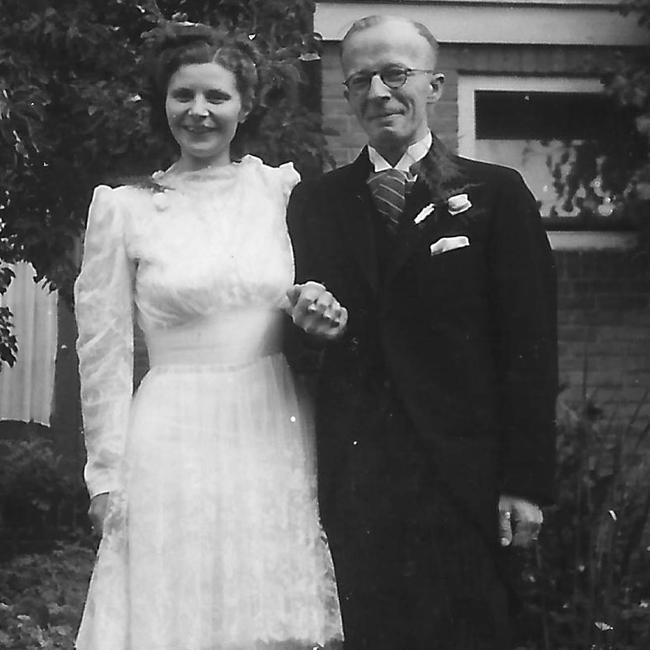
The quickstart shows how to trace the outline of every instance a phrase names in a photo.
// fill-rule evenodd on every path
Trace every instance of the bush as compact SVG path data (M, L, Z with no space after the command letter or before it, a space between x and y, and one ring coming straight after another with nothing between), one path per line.
M89 578L95 555L93 550L77 545L61 545L50 554L22 556L0 565L0 648L15 650L73 650L76 632L80 619Z
M637 650L650 647L650 549L647 535L650 505L650 451L646 445L650 424L641 427L639 416L644 400L639 404L629 421L621 422L616 407L608 419L590 398L578 410L564 408L560 418L558 454L557 506L548 512L539 548L523 573L525 611L521 615L520 648L528 650Z
M86 534L88 525L85 514L87 507L87 496L80 477L73 476L64 468L62 457L55 452L53 442L41 436L34 436L23 440L0 440L0 460L4 468L0 475L0 532L3 538L2 555L10 554L20 547L24 551L26 545L33 544L46 547L58 539L63 539Z

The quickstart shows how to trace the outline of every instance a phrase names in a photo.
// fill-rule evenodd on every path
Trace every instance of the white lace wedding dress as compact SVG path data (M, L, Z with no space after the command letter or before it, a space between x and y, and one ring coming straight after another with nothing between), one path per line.
M280 346L280 301L293 279L293 258L284 221L288 194L299 178L291 164L272 169L249 155L240 162L199 172L155 175L164 191L142 187L96 188L90 210L82 271L75 288L83 414L88 458L85 474L91 495L109 491L109 509L77 641L78 650L288 650L336 645L342 634L334 571L318 515L312 421L304 400L299 398ZM145 333L151 369L132 397L133 315Z

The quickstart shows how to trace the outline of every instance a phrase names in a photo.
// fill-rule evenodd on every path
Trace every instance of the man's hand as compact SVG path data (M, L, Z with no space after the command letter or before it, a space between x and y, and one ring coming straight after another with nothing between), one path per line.
M286 298L282 305L284 310L292 319L295 324L309 334L331 340L338 338L344 332L348 318L348 312L323 285L313 281L309 281L304 284L294 285L287 293Z
M509 546L524 547L528 546L537 540L543 520L542 510L533 503L524 499L508 495L501 495L499 499L499 526L500 544L504 547Z
M103 533L103 527L107 511L109 493L102 493L93 497L91 500L88 513L94 533L101 537Z

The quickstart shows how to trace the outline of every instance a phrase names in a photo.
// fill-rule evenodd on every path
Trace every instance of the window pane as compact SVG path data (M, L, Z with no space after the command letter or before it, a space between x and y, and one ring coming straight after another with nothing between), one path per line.
M582 140L596 138L616 120L616 111L609 98L603 95L590 93L528 92L480 91L476 93L476 139L534 139L538 140L559 139Z
M549 217L614 218L628 178L625 170L634 164L635 152L630 148L635 136L634 122L630 113L622 109L604 94L559 92L475 91L476 124L476 155L480 158L516 168L521 171L539 203L542 214Z

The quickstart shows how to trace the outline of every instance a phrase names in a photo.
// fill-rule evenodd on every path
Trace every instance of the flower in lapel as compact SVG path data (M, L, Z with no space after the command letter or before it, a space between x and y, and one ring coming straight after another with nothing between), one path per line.
M415 225L419 225L423 223L429 215L433 213L435 209L435 204L430 203L424 207L415 217L413 221Z
M466 211L473 206L469 198L467 193L463 193L451 196L447 200L447 207L450 215L454 216L461 213Z

